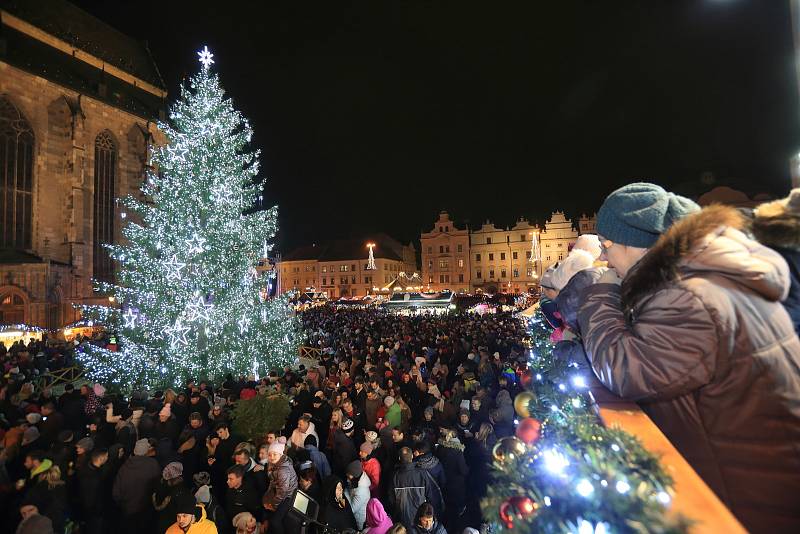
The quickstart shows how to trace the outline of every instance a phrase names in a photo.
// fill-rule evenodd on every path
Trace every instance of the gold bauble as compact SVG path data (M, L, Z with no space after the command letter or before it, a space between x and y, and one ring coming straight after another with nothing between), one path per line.
M492 451L494 460L498 465L503 466L513 461L525 453L526 449L526 445L519 439L513 436L509 436L501 439L496 443Z
M530 404L536 400L536 397L534 393L530 391L522 391L514 398L514 407L517 414L521 417L525 418L531 416L530 411Z

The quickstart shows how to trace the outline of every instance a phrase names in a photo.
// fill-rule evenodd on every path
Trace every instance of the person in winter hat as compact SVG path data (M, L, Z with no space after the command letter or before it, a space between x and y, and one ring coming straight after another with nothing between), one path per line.
M602 252L598 236L594 234L582 234L577 239L571 250L583 250L590 253L595 260L599 259Z
M196 502L195 498L188 492L179 494L175 498L174 507L176 514L176 521L166 530L166 534L217 534L218 530L215 524L207 518L206 512L204 506Z
M711 205L702 210L690 200L670 193L655 185L636 183L622 188L609 195L598 212L597 231L610 269L584 291L577 319L589 362L599 380L615 394L636 401L750 532L800 532L800 492L785 490L800 486L800 371L800 344L790 317L781 304L791 288L788 264L778 253L745 236L745 220L735 208Z
M345 419L340 428L336 428L334 432L332 456L332 470L338 476L345 477L347 466L353 461L358 459L358 452L352 439L354 432L354 422L350 419Z
M349 464L346 471L346 475L348 483L348 487L345 493L348 500L353 511L358 529L363 529L366 518L366 510L367 504L370 498L370 480L367 474L363 470L361 462L357 460Z
M553 349L553 355L557 358L568 361L583 369L588 368L588 363L581 339L577 318L580 307L583 303L582 293L588 287L598 282L608 268L602 267L593 267L579 272L571 279L559 294L555 301L559 315L562 319L565 332L562 339L558 341Z
M542 293L539 302L539 307L552 330L559 329L562 325L555 306L554 300L558 294L553 280L553 276L559 264L557 263L548 267L543 274L540 283Z
M161 472L157 460L148 454L152 448L148 439L140 439L135 444L133 454L120 467L116 475L112 488L112 497L122 513L122 523L129 532L135 527L144 530L152 528L154 518L151 496L159 480Z
M783 303L793 321L796 333L800 334L800 188L794 188L786 198L760 205L753 210L751 226L752 233L758 241L778 252L786 261L789 267L791 283L789 292Z
M579 271L593 267L596 260L599 256L594 256L593 253L574 247L567 257L559 265L552 274L552 283L555 290L559 293L570 279Z
M268 474L269 486L262 500L263 507L267 510L269 517L270 533L278 534L288 532L287 527L286 515L290 507L292 496L298 486L298 480L291 459L284 454L285 444L277 441L270 445L268 452Z
M381 466L378 460L373 455L373 444L368 441L366 441L360 445L359 456L363 470L367 475L370 481L370 494L373 498L379 496L380 479L381 475Z

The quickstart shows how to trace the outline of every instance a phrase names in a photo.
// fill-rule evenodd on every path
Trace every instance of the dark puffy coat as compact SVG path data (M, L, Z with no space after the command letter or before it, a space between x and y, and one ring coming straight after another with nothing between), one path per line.
M442 490L428 471L419 467L413 464L400 464L394 474L388 494L393 516L396 520L400 521L409 529L414 523L415 516L420 505L427 501L431 503L437 512L441 512L444 508Z
M339 476L343 476L346 471L347 465L358 458L358 455L353 440L346 435L341 429L337 429L334 434L334 447L332 453L332 458L333 462L332 468L334 473Z
M291 460L286 455L282 455L276 464L270 464L268 467L268 474L269 486L263 499L264 504L270 504L276 508L288 497L294 493L298 486L298 479Z
M464 457L464 446L457 441L443 441L437 449L437 456L445 472L446 483L443 489L445 505L449 512L460 513L466 504L466 497L467 487L466 483L469 470Z
M109 461L99 468L90 463L88 463L78 470L77 474L78 490L78 497L80 504L82 513L84 518L103 516L108 512L108 505L110 489L110 476L111 462Z
M760 205L753 211L752 230L754 235L760 242L776 250L788 262L791 281L789 292L783 303L792 319L796 333L800 334L800 188L794 188L788 198Z
M800 249L796 250L777 248L774 249L781 254L789 266L791 279L791 286L787 298L783 300L783 304L792 319L796 333L800 336Z
M800 344L790 319L780 302L786 296L790 284L787 263L775 252L746 237L740 230L743 219L734 209L715 206L689 216L673 225L631 270L622 285L599 284L588 287L578 318L587 354L597 377L614 392L639 404L701 476L751 532L800 532Z
M513 427L514 413L513 403L511 399L510 394L507 390L502 390L497 394L496 401L497 406L493 422L495 433L498 437L503 437L512 435L514 431Z
M38 508L40 513L50 519L52 523L52 527L55 532L63 532L65 526L67 503L66 484L62 482L51 486L39 475L38 479L28 491L25 497L25 501L34 503Z
M256 490L250 485L243 482L238 489L226 488L226 504L225 508L226 514L231 519L241 512L249 512L255 516L261 511L261 499Z
M155 458L147 456L131 456L121 465L114 482L112 492L113 499L120 508L124 515L130 515L147 512L152 509L151 496L155 490L161 475L161 470Z

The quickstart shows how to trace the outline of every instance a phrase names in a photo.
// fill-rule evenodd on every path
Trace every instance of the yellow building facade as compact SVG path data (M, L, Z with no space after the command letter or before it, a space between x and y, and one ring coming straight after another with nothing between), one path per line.
M448 289L456 292L465 293L470 291L470 239L468 230L457 228L446 211L442 211L430 232L421 234L422 282L425 289L431 291L441 291Z
M326 293L328 298L361 297L373 294L395 280L401 272L411 274L417 271L416 258L416 251L412 244L404 245L398 241L384 234L356 240L340 240L321 245L308 246L293 250L280 258L276 265L278 293L314 291ZM374 244L373 251L375 269L369 269L369 243Z
M535 232L540 230L525 219L521 218L510 228L502 229L487 221L480 228L470 232L470 252L472 268L472 286L474 290L489 293L520 293L526 291L538 283L538 278L532 258L532 240Z

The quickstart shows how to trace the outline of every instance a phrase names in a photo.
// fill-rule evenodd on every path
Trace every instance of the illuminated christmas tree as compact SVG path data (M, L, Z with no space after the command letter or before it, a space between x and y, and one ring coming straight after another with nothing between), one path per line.
M154 149L152 159L154 168L141 187L144 200L128 197L120 200L131 214L123 231L126 243L107 246L118 267L116 284L97 283L97 290L114 296L118 307L86 306L85 315L101 322L118 335L119 353L92 346L79 356L91 378L127 390L136 387L164 387L182 383L187 377L216 379L224 375L265 375L269 369L294 361L299 340L299 323L285 298L267 298L269 279L260 275L255 268L259 259L266 256L277 227L277 210L255 211L263 186L258 180L258 151L247 150L253 132L248 123L224 95L217 75L209 71L213 56L206 47L199 53L202 68L182 90L180 100L171 108L170 122L158 125L169 142Z

